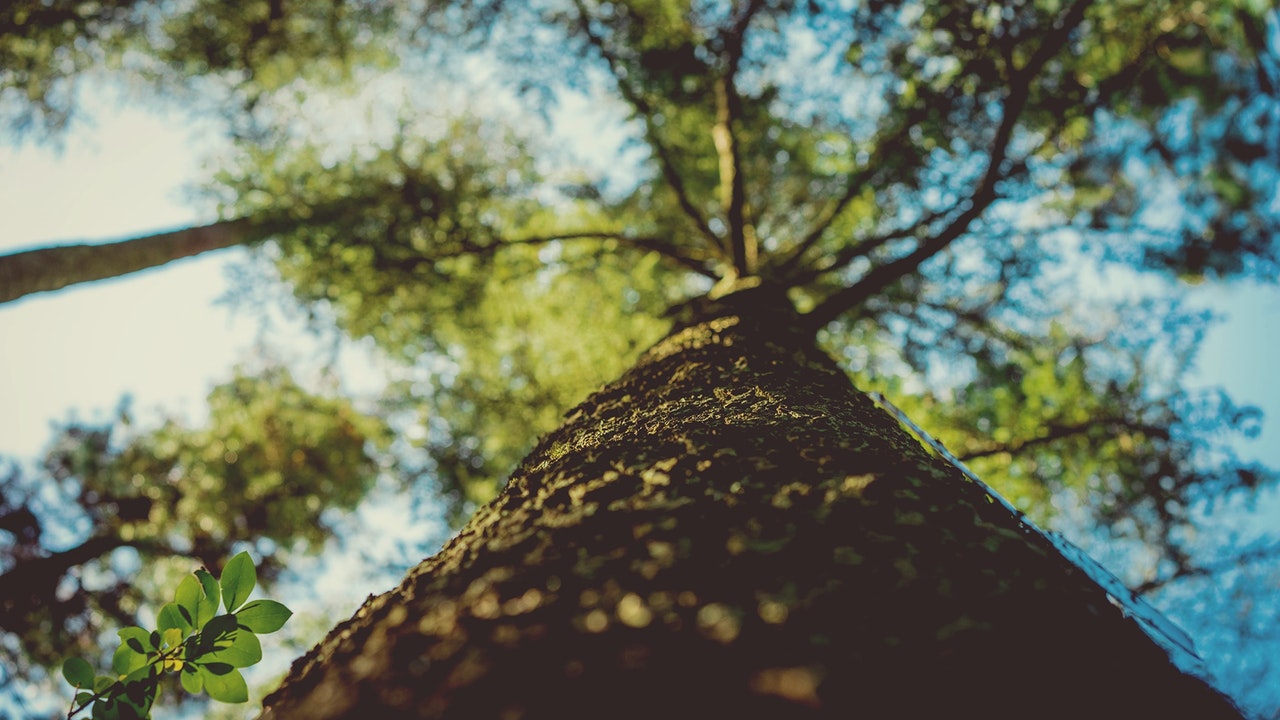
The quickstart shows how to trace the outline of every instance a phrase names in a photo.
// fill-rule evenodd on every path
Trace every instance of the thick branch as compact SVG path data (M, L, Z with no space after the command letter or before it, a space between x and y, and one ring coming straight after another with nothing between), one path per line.
M739 278L754 275L757 269L757 249L754 233L748 233L744 216L745 200L745 183L738 137L734 127L741 114L741 98L736 87L736 76L742 57L745 33L753 17L763 5L762 0L751 0L732 27L724 35L725 70L722 76L715 82L716 122L712 130L713 140L718 154L722 210L725 214L734 266Z
M873 269L854 284L834 293L805 317L806 324L815 329L823 326L905 276L916 271L925 261L940 252L965 233L971 223L997 199L996 185L1004 176L1003 166L1007 157L1009 144L1018 119L1030 98L1030 85L1043 67L1068 41L1071 31L1082 21L1086 10L1093 0L1077 0L1064 16L1059 26L1049 32L1046 39L1023 67L1015 72L1003 105L1002 119L992 141L987 168L973 193L962 205L968 205L949 225L932 238L922 241L914 252Z
M250 231L251 221L242 218L104 244L77 244L42 248L0 256L0 303L13 301L33 293L57 290L71 285L116 277L163 265L173 261L211 251L244 244L260 236Z
M30 613L31 609L53 597L55 588L65 575L73 568L105 555L120 547L139 546L138 541L126 541L115 535L98 535L90 538L80 545L65 551L42 557L20 560L12 569L0 576L0 626L11 628L20 626L22 618Z
M715 88L717 111L717 120L711 131L718 155L720 182L721 206L726 218L734 267L740 278L755 274L756 258L756 247L748 247L744 222L745 197L738 142L733 130L733 124L736 116L735 107L739 102L732 78L726 76L717 82Z

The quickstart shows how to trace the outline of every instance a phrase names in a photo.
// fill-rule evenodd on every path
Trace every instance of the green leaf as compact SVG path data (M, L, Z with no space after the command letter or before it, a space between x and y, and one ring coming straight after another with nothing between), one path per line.
M197 620L197 625L204 625L208 620L216 615L220 602L221 595L218 580L210 573L202 568L194 572L201 585L204 595L205 602L200 609L202 614ZM207 617L203 615L207 612Z
M203 692L203 675L195 665L188 664L183 667L180 673L180 681L183 688L189 693L195 695Z
M262 651L260 642L254 633L246 629L239 629L228 638L220 642L218 649L204 656L208 661L222 662L238 668L250 667L262 660Z
M168 638L167 630L175 630L179 632L180 639L192 630L192 624L186 620L176 603L167 603L160 610L157 617L158 630Z
M77 688L88 688L93 686L94 680L94 671L88 662L82 658L76 657L67 660L63 663L62 670L63 677L73 686Z
M210 597L209 590L210 585L217 592L217 584L207 572L199 571L195 574L185 577L180 583L176 592L175 599L183 618L193 627L201 627L217 614L219 602L217 595ZM200 577L200 573L209 577L208 583Z
M201 666L199 671L202 677L204 689L212 699L228 703L242 703L248 701L247 685L239 670L220 664L214 664Z
M199 581L192 575L183 578L175 592L175 602L183 620L189 627L194 627L200 624L196 620L202 593Z
M201 629L202 639L210 643L214 643L221 639L228 637L238 629L239 625L236 616L228 614L217 616L213 618Z
M128 685L136 684L137 682L146 680L152 677L155 673L156 668L153 663L149 663L134 669L122 680Z
M240 627L234 615L219 615L209 621L200 631L194 651L199 654L191 657L202 656L215 650L230 644L232 637Z
M139 653L126 644L121 644L114 653L112 663L112 669L118 675L125 676L140 668L144 668L148 663L148 659L145 653Z
M164 630L162 638L163 645L167 648L174 648L181 644L183 639L183 632L178 628L168 628Z
M118 635L123 643L135 652L144 654L149 650L157 650L159 646L153 646L151 642L151 634L142 628L135 626L119 629Z
M270 600L257 600L248 603L235 614L238 624L254 633L263 634L274 632L281 628L293 613L285 606L278 602Z
M252 560L247 552L241 552L228 561L225 567L220 580L223 604L227 612L234 612L246 601L256 584L256 571Z

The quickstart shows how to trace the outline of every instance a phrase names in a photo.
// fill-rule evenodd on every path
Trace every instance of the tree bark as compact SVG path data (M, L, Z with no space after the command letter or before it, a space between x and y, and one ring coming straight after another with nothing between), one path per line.
M57 290L75 284L112 278L163 265L172 261L249 242L252 238L249 219L236 219L111 243L62 245L26 251L0 256L0 303L13 301L33 293Z
M1176 665L1090 578L953 465L927 452L819 350L781 291L762 287L689 306L691 314L619 379L585 401L526 458L498 499L480 510L458 536L412 571L398 588L370 600L300 661L264 704L264 718L317 718L920 717L1241 717L1231 702Z

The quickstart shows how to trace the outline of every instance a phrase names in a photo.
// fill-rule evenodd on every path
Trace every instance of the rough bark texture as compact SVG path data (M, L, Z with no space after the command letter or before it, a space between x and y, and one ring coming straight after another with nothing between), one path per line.
M20 252L0 257L0 303L9 302L34 293L61 289L70 285L116 277L147 269L206 252L249 242L249 220L239 219L106 244L63 245Z
M701 307L621 378L585 401L527 457L499 498L484 508L440 553L417 566L398 588L371 600L295 666L279 690L265 701L265 718L862 717L1240 717L1233 705L1198 679L1183 674L1097 586L950 464L933 457L858 390L806 334L782 294L758 288Z

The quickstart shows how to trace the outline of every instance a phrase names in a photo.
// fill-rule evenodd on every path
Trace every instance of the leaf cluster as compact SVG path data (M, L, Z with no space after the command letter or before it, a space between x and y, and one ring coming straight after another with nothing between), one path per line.
M155 631L135 626L119 629L120 644L113 654L110 674L96 674L90 662L78 657L64 661L61 674L77 690L68 719L88 709L95 720L131 720L149 718L159 692L161 676L166 673L178 673L183 689L192 694L206 693L211 699L228 703L246 703L249 691L240 670L260 662L263 652L257 635L276 632L293 613L278 601L248 599L256 584L256 571L247 551L229 559L220 579L202 568L182 579L175 591L174 600L159 609ZM224 612L218 613L220 603Z

